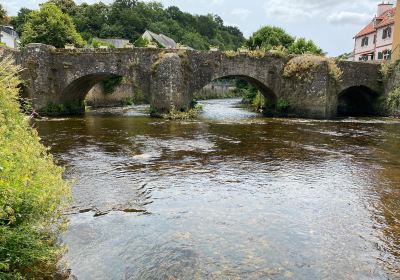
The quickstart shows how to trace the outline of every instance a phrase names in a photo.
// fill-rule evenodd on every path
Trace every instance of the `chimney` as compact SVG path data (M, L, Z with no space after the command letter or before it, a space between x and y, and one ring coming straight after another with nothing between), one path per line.
M381 1L383 2L380 4L378 4L378 8L377 15L378 17L382 15L386 12L392 8L393 8L393 4L389 3L390 2L385 3L385 1Z

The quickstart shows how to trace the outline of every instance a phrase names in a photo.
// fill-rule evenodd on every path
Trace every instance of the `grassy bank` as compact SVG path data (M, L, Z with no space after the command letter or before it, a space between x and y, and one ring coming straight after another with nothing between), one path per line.
M62 177L63 169L56 165L53 158L48 152L47 148L40 144L40 139L36 131L30 127L27 117L20 112L20 107L17 100L19 91L17 87L20 82L17 76L18 70L9 58L0 62L0 279L52 279L56 270L56 264L63 251L62 247L57 244L56 239L60 232L65 228L66 222L62 217L62 213L69 201L70 193L70 186Z

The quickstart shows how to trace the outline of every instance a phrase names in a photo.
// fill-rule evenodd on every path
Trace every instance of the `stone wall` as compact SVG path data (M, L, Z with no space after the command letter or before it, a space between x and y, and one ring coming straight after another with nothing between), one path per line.
M376 91L382 90L382 81L379 77L379 65L349 62L339 64L343 72L343 78L340 84L333 82L326 64L322 64L311 74L312 78L308 81L284 78L283 73L285 66L292 57L284 57L269 53L249 53L245 54L216 52L208 52L141 48L106 50L87 50L81 49L67 50L39 44L29 44L21 55L21 63L25 70L23 76L30 90L35 108L40 109L51 103L59 103L83 101L92 87L101 82L112 77L119 76L135 86L156 111L164 112L174 109L187 109L195 93L214 80L222 78L240 78L248 81L257 87L271 104L276 104L281 98L290 101L291 114L301 117L331 118L336 116L339 95L344 89L362 84Z

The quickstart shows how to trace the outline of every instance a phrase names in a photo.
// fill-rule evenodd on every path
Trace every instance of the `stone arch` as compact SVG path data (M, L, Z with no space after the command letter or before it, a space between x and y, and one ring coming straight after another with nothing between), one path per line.
M97 84L108 79L115 77L122 77L122 76L114 73L106 72L101 72L95 73L85 75L75 79L66 86L62 91L60 98L60 103L71 102L83 102L86 96L92 87L93 87Z
M354 117L361 116L370 116L376 114L375 103L379 95L379 93L366 86L362 85L348 87L341 91L338 96L337 116L350 116Z
M212 82L216 80L223 79L240 79L244 80L255 87L260 91L271 106L275 107L278 98L276 93L268 86L266 85L258 79L248 75L238 74L232 74L228 75L218 75L205 82L201 83L197 90L201 89Z

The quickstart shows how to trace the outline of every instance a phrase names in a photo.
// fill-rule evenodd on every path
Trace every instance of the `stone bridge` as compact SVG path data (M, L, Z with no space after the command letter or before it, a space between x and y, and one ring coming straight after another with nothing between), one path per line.
M291 58L268 53L264 55L247 53L243 54L141 48L106 50L92 50L78 49L74 50L56 49L54 47L40 44L31 44L19 53L15 54L17 63L21 64L24 70L23 77L26 82L25 91L27 96L32 99L33 105L38 110L50 104L62 104L72 102L83 101L88 92L94 85L111 77L123 77L124 82L132 85L133 90L141 91L153 108L160 112L165 112L174 108L179 110L188 108L194 94L212 81L221 78L241 78L250 82L262 92L269 106L274 109L281 99L289 104L289 113L294 116L314 118L334 118L340 113L371 113L373 109L373 101L383 92L383 88L379 65L354 62L337 62L343 74L339 82L332 77L327 61L320 62L317 68L310 72L307 79L284 75L284 69Z

